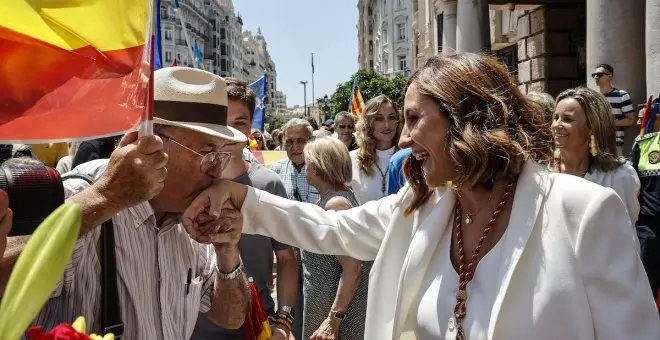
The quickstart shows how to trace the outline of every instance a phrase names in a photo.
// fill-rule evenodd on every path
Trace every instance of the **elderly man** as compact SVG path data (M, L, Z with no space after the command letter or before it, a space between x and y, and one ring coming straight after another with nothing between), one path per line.
M294 251L290 246L281 243L271 238L258 235L241 235L240 244L241 258L244 263L247 275L253 279L258 291L265 310L271 320L275 321L279 318L295 319L295 307L298 288L298 266ZM287 197L287 193L279 175L255 162L244 160L242 154L245 149L244 143L227 141L220 150L230 152L232 156L227 167L222 174L222 178L229 179L242 184L257 188L282 197ZM256 95L245 82L232 78L226 78L228 97L228 124L240 131L249 132L256 101ZM244 330L229 330L223 329L213 324L206 317L201 316L198 320L192 339L197 340L213 339L219 340L245 339ZM272 340L284 340L288 338L291 330L285 322L276 322L273 326L273 335ZM277 298L279 306L276 312L269 285L272 279L273 263L273 252L277 260ZM299 317L302 318L302 310L299 310Z
M102 300L101 255L99 250L101 229L109 226L105 221L112 219L115 244L118 305L125 339L190 339L199 312L205 313L211 321L225 328L234 329L242 325L248 309L248 293L238 246L240 235L218 219L206 224L212 234L194 239L181 223L179 215L199 193L221 175L230 155L218 150L226 141L245 142L246 138L242 133L226 126L227 95L225 80L208 72L184 67L162 68L155 72L155 136L137 137L136 133L127 134L108 160L98 160L82 164L72 171L77 177L64 180L67 199L81 206L83 215L82 230L71 260L51 297L34 322L48 329L62 322L72 322L79 314L86 317L89 329L97 333L113 325L103 325L100 305ZM10 244L9 254L14 260L21 248ZM11 266L4 260L1 274L7 274ZM85 178L94 182L90 186Z
M307 183L305 161L303 150L305 146L313 137L313 129L310 123L305 119L294 118L289 121L282 127L284 148L287 154L287 158L273 164L271 169L277 173L282 180L289 199L310 203L315 203L320 199L320 195L317 189ZM296 306L297 311L303 311L302 275L299 275L299 288ZM296 317L293 333L296 339L302 338L302 317ZM302 269L299 264L299 273L302 273ZM297 254L299 258L299 250Z

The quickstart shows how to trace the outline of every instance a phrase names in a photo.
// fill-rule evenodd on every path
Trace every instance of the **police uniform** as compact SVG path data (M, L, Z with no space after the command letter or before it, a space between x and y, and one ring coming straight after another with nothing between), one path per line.
M641 246L641 255L655 298L660 292L660 232L660 132L654 132L637 137L632 153L632 165L637 172L641 184L639 196L640 212L636 227Z

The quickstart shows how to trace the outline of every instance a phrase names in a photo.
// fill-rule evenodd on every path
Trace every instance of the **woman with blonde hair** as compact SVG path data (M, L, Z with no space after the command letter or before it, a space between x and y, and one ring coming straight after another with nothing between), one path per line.
M582 87L567 90L558 95L556 107L551 128L553 135L555 149L554 168L557 172L565 173L584 178L594 183L613 189L625 203L628 215L633 226L637 220L640 208L637 196L640 188L640 181L633 167L627 164L623 158L617 154L616 143L616 131L614 119L611 113L611 107L604 96L599 91Z
M308 251L302 251L302 258L304 278L303 288L304 294L303 339L321 340L344 339L364 339L364 332L369 272L373 262L362 262L346 256L324 255ZM316 204L326 210L345 210L359 206L359 201L348 185L351 178L351 162L347 147L338 139L326 137L309 142L304 149L307 178L309 184L317 188L321 196Z
M433 56L411 76L405 97L405 129L399 145L413 149L404 167L409 186L395 194L350 210L336 212L289 200L231 182L221 180L199 195L183 215L184 224L190 233L220 241L229 237L194 222L201 214L217 214L237 232L262 234L313 252L348 256L362 260L375 260L370 274L365 339L389 340L394 339L619 340L623 339L656 340L660 337L660 321L639 256L634 234L625 207L614 191L574 176L555 173L536 161L549 161L553 153L547 142L551 138L540 109L523 96L506 67L495 58L469 53L452 56ZM229 205L240 210L240 216L222 207Z
M353 168L351 185L360 202L364 203L384 197L386 192L386 182L389 160L398 149L398 143L400 135L400 114L391 100L386 95L379 95L366 103L363 113L359 116L356 128L356 134L358 149L350 152Z

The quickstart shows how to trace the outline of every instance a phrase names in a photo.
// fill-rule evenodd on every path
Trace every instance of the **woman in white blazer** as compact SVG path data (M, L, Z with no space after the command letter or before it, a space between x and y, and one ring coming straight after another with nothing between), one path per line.
M564 91L557 98L557 103L551 126L556 154L554 162L554 167L556 171L582 177L594 183L613 189L623 201L633 226L637 220L640 209L638 198L640 182L636 172L617 152L615 140L616 128L610 105L602 94L596 90L585 88L577 88Z
M577 177L554 173L534 161L550 161L550 132L540 110L521 95L508 71L498 60L475 54L432 58L412 76L405 98L405 132L399 145L412 148L413 156L404 167L409 184L398 193L344 212L325 211L313 205L290 201L234 183L221 181L198 196L183 215L184 225L195 239L222 244L237 231L261 234L318 253L345 255L362 260L375 260L370 276L365 339L501 339L542 340L629 339L656 340L660 338L660 319L653 303L646 275L637 254L634 234L624 206L613 191ZM202 214L231 218L229 206L241 209L241 217L219 228L195 222Z

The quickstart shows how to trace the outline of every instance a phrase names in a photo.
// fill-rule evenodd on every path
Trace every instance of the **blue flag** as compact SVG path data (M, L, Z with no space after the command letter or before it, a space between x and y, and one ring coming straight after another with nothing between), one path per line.
M155 9L156 13L155 14L155 27L154 55L154 65L153 70L157 70L163 67L161 51L162 51L161 40L161 31L160 10L160 6L161 0L156 0Z
M253 117L252 128L257 129L264 131L265 110L266 96L266 74L250 85L252 89L256 94L256 102L255 111Z
M179 10L180 8L180 6L178 0L173 0L172 3L172 8L175 10Z
M203 63L203 59L197 43L196 41L193 49L194 57L194 68L200 69L204 69Z

